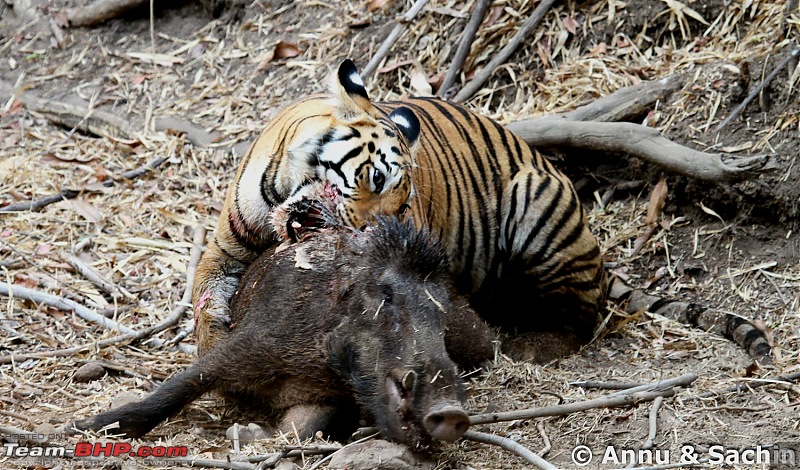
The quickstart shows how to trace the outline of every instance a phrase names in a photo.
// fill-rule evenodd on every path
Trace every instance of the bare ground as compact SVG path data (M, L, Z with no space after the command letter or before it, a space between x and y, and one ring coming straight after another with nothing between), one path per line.
M761 320L774 338L775 367L754 371L746 354L729 341L656 316L613 317L607 334L580 353L546 366L517 363L499 355L492 373L473 379L470 411L508 410L552 404L598 397L608 392L573 388L568 382L583 380L645 382L695 371L701 378L661 407L655 446L678 455L682 443L739 447L800 442L800 386L775 382L742 393L722 393L733 384L758 384L758 380L800 370L800 206L797 71L786 70L717 138L714 128L798 42L798 16L785 17L783 2L663 2L566 3L550 12L534 35L467 105L501 121L565 111L627 85L681 71L689 76L684 87L645 118L670 138L693 147L741 153L776 153L778 170L737 184L697 183L623 156L585 154L559 156L560 163L577 183L609 263L637 286L649 281L652 289ZM109 312L134 330L156 323L175 307L185 288L186 264L194 226L212 229L241 151L276 110L296 98L325 89L327 76L345 56L364 66L407 3L396 0L370 13L362 2L275 2L223 9L216 20L195 2L156 12L152 34L147 8L92 29L66 29L60 47L50 29L20 24L10 7L0 6L0 79L39 96L97 107L128 118L137 135L130 140L101 138L56 126L9 100L0 111L0 206L41 197L68 188L86 191L76 199L53 204L41 211L0 215L0 264L5 281L67 297ZM188 355L166 349L122 345L59 359L28 360L0 366L0 416L4 425L47 433L74 416L100 412L121 397L144 394L193 359ZM569 453L580 443L601 454L608 445L636 449L647 439L649 404L629 408L594 410L566 416L477 427L513 439L537 452L544 446L539 420L553 447L545 457L561 468L575 468ZM433 1L386 59L384 70L367 84L373 99L423 92L411 82L416 72L432 80L445 71L472 2ZM63 311L9 299L0 314L0 354L62 349L115 335ZM224 432L233 423L260 422L207 396L136 444L188 445L189 455L221 459L236 457ZM492 7L465 67L468 72L483 65L506 43L533 6L521 0ZM433 454L439 468L521 468L528 465L502 449L461 441ZM636 256L630 256L633 241L646 229L643 220L649 192L663 173L670 189L663 219L674 224L656 234ZM73 270L65 259L77 244L86 247L78 255L105 277L136 296L113 299ZM163 155L171 159L152 174L108 189L97 184ZM105 361L105 376L87 384L72 380L76 369L91 360ZM243 454L263 454L298 442L290 435L243 446ZM618 191L604 208L597 201L613 183L641 179L635 191ZM296 44L302 52L295 58L269 59L280 41ZM139 459L125 459L126 468L156 468ZM160 334L167 340L191 323L188 314L179 327ZM63 460L44 467L79 468L78 460ZM67 2L55 1L42 14L56 15ZM24 459L4 458L1 466L24 466ZM587 468L614 468L595 462ZM314 458L296 464L309 467Z

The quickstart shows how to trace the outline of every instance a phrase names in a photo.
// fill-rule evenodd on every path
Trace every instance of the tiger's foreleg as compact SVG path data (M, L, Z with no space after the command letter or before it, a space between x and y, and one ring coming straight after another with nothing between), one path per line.
M194 307L195 331L195 337L198 349L198 355L202 356L213 348L213 346L229 334L231 320L229 303L247 265L229 256L219 247L216 241L212 239L200 260L192 290L192 303Z

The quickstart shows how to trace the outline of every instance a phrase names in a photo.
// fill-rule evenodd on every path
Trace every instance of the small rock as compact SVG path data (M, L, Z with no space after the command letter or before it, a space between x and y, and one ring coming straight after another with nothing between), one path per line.
M96 362L89 362L77 369L73 377L73 381L81 383L86 383L95 380L101 379L105 374L105 370L103 366Z
M125 405L129 403L135 402L140 400L141 398L137 393L130 391L126 391L116 396L111 405L112 409L118 408Z
M361 470L371 470L377 468L384 470L416 470L433 468L433 464L418 457L405 446L382 440L372 440L347 446L333 454L328 467L334 469Z
M250 423L246 426L235 424L226 430L226 438L233 441L234 437L234 427L238 425L238 439L241 444L255 442L253 441L264 440L271 438L271 433L255 423Z

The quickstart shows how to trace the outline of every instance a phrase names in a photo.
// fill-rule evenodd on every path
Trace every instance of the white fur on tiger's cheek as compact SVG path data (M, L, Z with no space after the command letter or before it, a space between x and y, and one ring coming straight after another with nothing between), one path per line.
M354 84L364 87L364 84L362 78L357 72L353 72L349 77L350 81Z

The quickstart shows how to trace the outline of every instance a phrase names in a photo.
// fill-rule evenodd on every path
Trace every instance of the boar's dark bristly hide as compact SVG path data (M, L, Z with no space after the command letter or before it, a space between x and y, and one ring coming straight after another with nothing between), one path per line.
M248 268L232 300L233 326L231 333L185 371L179 373L141 401L72 423L79 429L98 429L119 421L119 433L138 438L207 391L214 390L262 407L279 419L279 429L289 432L296 428L304 439L319 430L335 438L347 437L354 430L361 414L373 421L387 439L420 447L438 440L451 442L461 437L470 424L463 408L465 390L458 369L484 365L492 358L494 334L469 307L468 300L455 292L444 252L430 234L393 218L378 218L375 225L363 232L342 228L323 228L280 250L263 255Z

